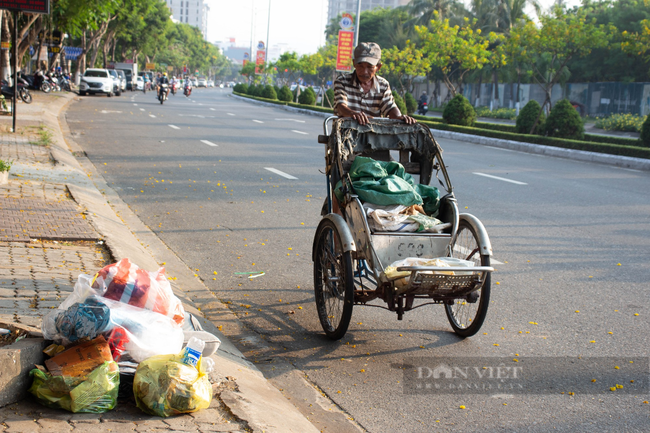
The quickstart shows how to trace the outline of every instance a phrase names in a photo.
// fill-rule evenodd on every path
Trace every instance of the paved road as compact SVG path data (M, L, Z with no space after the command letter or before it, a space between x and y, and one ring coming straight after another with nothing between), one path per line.
M442 308L434 305L407 313L401 323L393 313L374 308L355 308L349 332L341 342L330 342L323 337L313 303L311 247L324 192L323 149L316 141L323 120L227 98L227 89L197 89L190 99L177 95L161 106L150 93L125 94L119 98L86 97L71 106L66 116L77 141L121 197L160 238L261 338L251 342L248 353L273 378L274 356L286 358L362 426L372 432L449 430L464 431L550 431L649 431L648 376L650 298L647 293L650 270L650 173L509 151L440 139L460 208L481 218L491 236L498 271L494 274L492 300L485 325L477 336L462 341L451 332ZM404 369L460 362L448 357L490 357L471 363L535 368L538 379L532 390L548 389L545 393L503 391L412 394L413 387L404 384ZM570 365L581 365L594 357L588 374L571 372ZM235 273L264 271L266 275L250 280Z

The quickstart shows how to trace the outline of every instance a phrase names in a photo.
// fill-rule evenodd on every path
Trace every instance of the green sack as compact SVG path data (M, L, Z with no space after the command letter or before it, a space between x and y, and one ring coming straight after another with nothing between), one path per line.
M75 377L53 376L49 373L36 368L31 370L30 374L33 378L33 383L29 390L41 404L51 408L60 408L76 413L102 413L112 409L116 406L119 386L119 366L113 361L107 361L95 369L86 377Z
M378 161L367 157L357 156L353 162L349 172L354 193L358 195L361 201L383 206L400 204L405 206L409 206L417 204L422 205L426 213L433 216L437 215L439 207L439 192L437 188L427 185L415 184L411 175L407 173L402 165L395 161ZM343 201L343 194L341 190L342 182L339 181L335 188L335 195L339 201Z

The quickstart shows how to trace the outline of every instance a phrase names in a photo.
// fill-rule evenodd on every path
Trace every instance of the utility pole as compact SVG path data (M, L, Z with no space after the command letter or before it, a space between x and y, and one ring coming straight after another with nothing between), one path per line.
M357 5L357 10L355 28L355 32L354 47L358 46L359 40L360 22L361 4L361 0L358 0Z
M254 1L256 0L251 0L251 31L250 46L249 61L253 61L254 56L253 55L253 41L254 19ZM252 81L252 77L249 73L249 85Z
M269 0L268 18L267 27L266 51L266 59L265 59L267 64L270 64L270 51L269 40L270 28L271 6L271 0ZM266 75L267 79L269 77L269 73L267 70Z

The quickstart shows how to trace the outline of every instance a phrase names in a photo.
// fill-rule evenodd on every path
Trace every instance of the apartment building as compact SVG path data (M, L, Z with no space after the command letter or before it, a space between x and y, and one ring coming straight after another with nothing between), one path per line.
M176 22L185 23L199 28L205 39L207 36L207 23L209 7L203 0L165 0L171 12L172 19Z

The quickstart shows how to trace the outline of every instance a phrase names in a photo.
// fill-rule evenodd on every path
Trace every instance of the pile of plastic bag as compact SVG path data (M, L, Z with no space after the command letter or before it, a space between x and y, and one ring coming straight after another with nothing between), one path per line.
M117 263L103 268L95 277L83 274L79 275L72 294L56 309L44 317L42 327L44 338L66 345L84 339L92 339L101 334L105 337L116 361L133 361L138 363L152 356L180 352L183 344L183 331L181 326L185 317L181 301L174 295L162 268L155 272L141 270L127 258Z
M52 311L43 318L42 330L44 338L55 342L44 351L50 358L44 364L32 370L33 383L29 391L44 405L76 412L100 413L114 408L119 396L135 397L139 407L148 412L162 416L194 411L208 407L212 396L212 390L206 374L212 367L212 360L201 355L215 352L220 343L218 338L204 331L193 316L188 315L188 323L183 327L186 315L181 302L174 294L162 268L155 272L143 271L126 258L101 270L94 276L80 274L73 291L57 309ZM120 387L121 375L134 386ZM183 350L183 342L188 339L188 345ZM205 352L206 341L209 348Z

